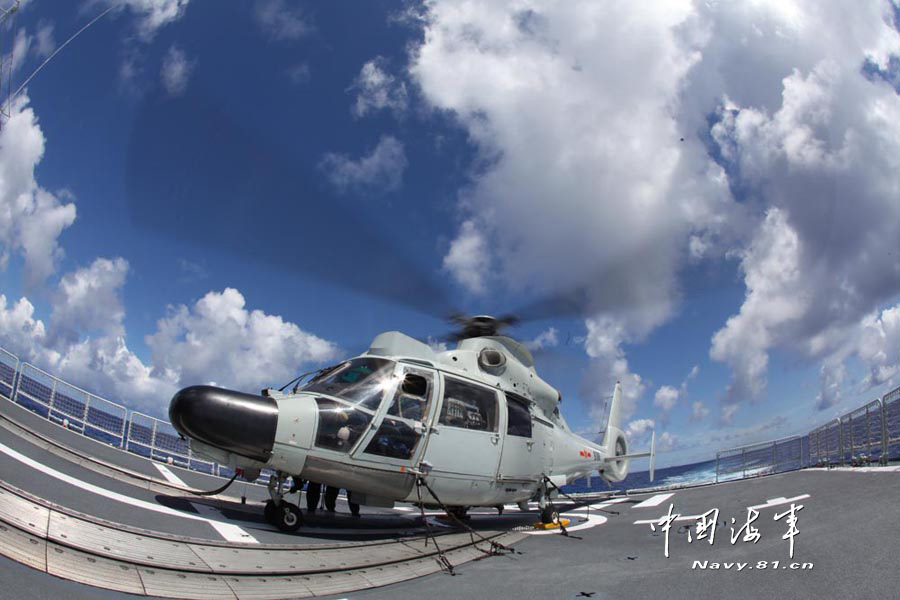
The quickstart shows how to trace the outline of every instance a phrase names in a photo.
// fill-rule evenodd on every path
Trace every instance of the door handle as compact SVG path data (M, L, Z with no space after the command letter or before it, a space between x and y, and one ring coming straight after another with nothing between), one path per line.
M500 437L496 434L495 434L491 436L491 440L492 444L497 445L499 442Z
M532 450L534 445L534 441L527 441L526 444L528 451L530 451Z

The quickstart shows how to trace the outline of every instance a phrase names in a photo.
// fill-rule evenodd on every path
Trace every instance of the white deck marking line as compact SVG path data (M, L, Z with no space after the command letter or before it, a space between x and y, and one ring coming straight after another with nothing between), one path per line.
M168 482L181 487L188 487L183 480L182 480L169 469L165 465L155 462L151 463L157 468L163 476Z
M250 543L259 543L256 539L235 525L218 521L201 516L197 516L114 492L89 483L53 469L34 460L1 443L0 444L0 451L14 459L38 471L89 492L146 510L183 518L205 522L211 526L224 538L228 541L238 541Z
M633 506L632 508L640 508L655 507L657 506L674 495L674 493L664 493L655 495Z
M212 517L209 521L219 534L228 541L241 542L256 542L255 538L238 526L228 523L224 523L218 520L225 518L223 514L215 508L201 502L191 502L191 504L198 513L207 517ZM168 482L185 488L190 487L166 466L157 462L152 463Z
M786 498L782 497L768 500L765 504L763 504L747 507L750 509L759 510L759 509L772 507L799 501L811 497L808 493L791 498Z

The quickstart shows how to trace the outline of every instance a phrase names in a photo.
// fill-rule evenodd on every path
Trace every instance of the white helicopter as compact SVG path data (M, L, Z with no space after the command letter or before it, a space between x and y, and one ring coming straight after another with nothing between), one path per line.
M362 355L302 377L290 393L267 389L258 396L210 386L193 386L181 390L172 398L169 414L174 427L191 441L194 451L231 468L253 482L264 467L276 472L269 482L270 501L266 504L266 517L280 529L294 532L304 521L298 506L286 500L283 485L289 476L349 490L354 503L391 508L396 501L443 507L459 517L470 507L516 503L526 512L530 500L537 500L544 524L559 520L549 499L559 487L596 472L609 483L626 478L630 458L650 457L650 479L654 470L655 434L649 452L630 454L620 423L621 387L616 383L602 443L596 444L573 433L560 413L561 394L537 375L531 353L520 343L500 333L501 328L516 321L482 316L456 319L463 327L457 349L437 353L428 345L399 332L380 333Z

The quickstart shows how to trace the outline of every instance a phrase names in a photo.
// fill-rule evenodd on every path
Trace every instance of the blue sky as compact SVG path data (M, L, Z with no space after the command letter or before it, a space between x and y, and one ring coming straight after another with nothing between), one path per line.
M452 310L499 315L577 290L577 309L521 325L512 334L542 348L537 354L538 373L564 393L563 413L577 431L596 432L614 381L623 381L632 443L642 445L655 428L669 464L711 457L718 448L806 431L896 385L900 359L900 262L888 243L900 233L896 155L900 156L897 7L891 2L821 6L801 1L718 7L677 1L663 7L531 2L214 2L105 0L65 4L31 0L3 28L4 72L20 83L55 47L109 5L114 10L56 56L13 103L0 131L0 232L5 267L0 274L0 345L92 391L160 415L174 389L208 381L244 389L284 383L296 372L363 350L376 333L392 329L435 340L451 328L439 318Z

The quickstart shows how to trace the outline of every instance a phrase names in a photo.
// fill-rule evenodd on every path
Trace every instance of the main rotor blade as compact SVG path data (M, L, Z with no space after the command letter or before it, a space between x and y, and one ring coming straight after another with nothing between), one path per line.
M727 275L714 266L690 267L677 270L677 261L662 269L655 280L652 276L642 280L632 277L633 270L640 269L641 265L660 264L658 260L650 260L651 254L661 252L672 253L672 249L654 240L644 244L631 247L593 270L579 282L563 289L540 297L520 307L512 313L519 319L517 324L563 317L585 318L607 313L624 313L646 309L654 304L661 304L707 292L729 285L724 279ZM651 287L647 282L658 282L658 287Z
M446 289L430 271L413 257L422 256L421 245L431 242L408 211L389 212L384 203L373 204L370 198L342 197L323 184L324 176L316 165L290 160L289 155L240 123L199 91L180 98L149 98L140 109L134 123L128 150L125 186L131 217L136 226L196 246L199 252L210 248L376 297L440 319L450 312Z

